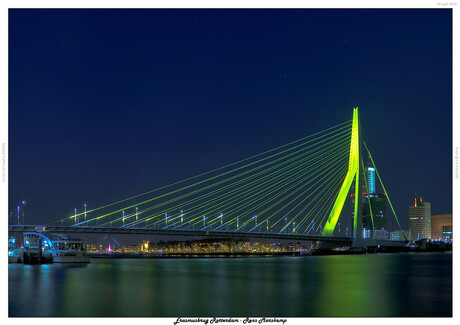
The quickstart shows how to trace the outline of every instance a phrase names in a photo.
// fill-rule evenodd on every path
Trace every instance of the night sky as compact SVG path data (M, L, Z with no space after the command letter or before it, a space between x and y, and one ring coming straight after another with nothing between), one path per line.
M417 10L9 10L9 210L16 216L16 207L22 200L26 200L25 224L43 224L72 215L75 207L81 212L83 203L95 207L150 190L239 160L309 135L351 119L353 107L359 106L363 137L370 149L403 226L408 227L408 206L412 204L415 191L432 204L432 214L452 213L452 14L450 9Z

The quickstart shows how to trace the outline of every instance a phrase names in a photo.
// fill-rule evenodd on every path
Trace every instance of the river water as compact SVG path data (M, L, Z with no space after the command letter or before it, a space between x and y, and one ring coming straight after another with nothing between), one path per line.
M92 259L89 265L66 265L62 264L36 265L8 264L9 316L84 316L88 317L103 316L186 317L249 317L372 316L452 316L452 253L402 253L395 254L291 257L223 258L123 259Z

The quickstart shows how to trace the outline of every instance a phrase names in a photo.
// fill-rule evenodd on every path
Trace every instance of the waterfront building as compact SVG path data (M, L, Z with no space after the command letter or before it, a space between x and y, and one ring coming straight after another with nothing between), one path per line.
M412 240L418 240L424 238L431 239L431 206L430 202L424 202L422 197L416 196L414 199L414 205L409 207L409 226Z
M398 230L390 233L390 239L393 240L401 241L405 239L410 240L410 233L408 230L400 231L402 230Z
M147 251L149 251L150 241L144 240L143 241L141 245L141 251L149 252Z
M431 238L435 240L452 240L452 214L443 214L439 215L431 215Z
M388 231L384 229L376 229L378 230L374 230L374 239L376 239L383 240L388 239Z

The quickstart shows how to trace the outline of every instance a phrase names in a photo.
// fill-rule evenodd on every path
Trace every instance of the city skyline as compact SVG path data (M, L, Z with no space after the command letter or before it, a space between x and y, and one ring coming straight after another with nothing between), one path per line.
M450 10L10 10L9 209L14 215L16 206L24 199L26 203L26 223L40 224L54 221L83 210L83 204L95 207L156 188L225 165L298 139L350 119L352 106L360 106L363 132L403 226L408 227L407 209L416 192L432 204L432 214L451 213L452 201L452 82L452 26Z

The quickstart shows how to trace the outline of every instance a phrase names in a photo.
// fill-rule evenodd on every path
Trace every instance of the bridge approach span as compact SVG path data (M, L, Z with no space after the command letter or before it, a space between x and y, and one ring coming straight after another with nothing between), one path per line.
M352 243L353 238L349 237L338 237L289 233L246 232L213 231L191 230L171 230L165 229L143 228L90 227L74 226L46 226L24 225L13 225L8 228L9 232L31 232L36 231L46 233L67 233L90 234L120 234L143 235L157 235L180 236L211 237L209 238L243 238L266 239L281 239L297 241L326 241L340 243Z

